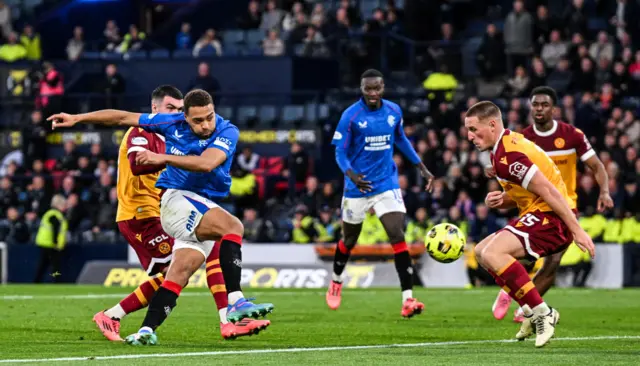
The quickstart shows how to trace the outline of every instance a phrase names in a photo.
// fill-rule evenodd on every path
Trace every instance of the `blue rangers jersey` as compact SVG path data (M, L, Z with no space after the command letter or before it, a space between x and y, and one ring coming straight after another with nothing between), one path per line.
M344 196L350 198L366 197L382 193L386 191L399 188L397 171L397 167L393 159L394 143L414 164L418 164L420 160L404 133L403 124L403 117L400 106L383 98L381 108L372 111L362 99L346 109L343 113L333 137L332 144L336 146L336 160L344 174L351 168L355 173L365 175L364 180L372 182L372 192L361 192L353 182L345 175L345 185Z
M162 172L155 187L166 189L176 189L189 191L211 200L216 201L227 196L230 190L231 182L230 170L239 136L238 128L220 116L216 115L216 128L212 135L206 139L202 139L193 133L185 118L183 113L174 113L172 114L142 114L139 120L140 127L148 131L164 135L166 142L166 154L182 156L189 155L200 156L206 149L216 148L225 152L227 156L225 162L210 172L204 173L187 171L182 169L167 165L166 170Z

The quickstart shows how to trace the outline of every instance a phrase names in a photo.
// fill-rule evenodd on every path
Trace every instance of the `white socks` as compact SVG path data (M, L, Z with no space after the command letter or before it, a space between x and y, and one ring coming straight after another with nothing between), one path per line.
M113 307L104 312L107 317L121 319L125 317L126 315L125 311L123 309L120 305L119 303Z
M236 291L228 294L228 301L230 305L234 305L237 301L244 297L243 293L240 291Z
M337 275L336 273L332 273L332 280L335 282L342 283L342 275Z
M406 290L402 291L402 302L404 303L407 299L412 298L413 298L412 290L410 289L408 290Z
M525 304L521 308L523 313L525 317L530 317L534 314L532 310L529 306Z
M538 316L545 316L549 314L551 310L548 305L544 302L543 302L532 309L534 314Z
M219 309L219 313L220 321L223 325L224 324L228 323L227 316L227 308L225 307L221 309Z

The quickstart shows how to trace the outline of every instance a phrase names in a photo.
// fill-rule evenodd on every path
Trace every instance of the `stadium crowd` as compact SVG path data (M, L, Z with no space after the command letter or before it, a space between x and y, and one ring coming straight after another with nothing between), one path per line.
M408 210L407 242L420 242L430 225L444 221L455 223L466 230L470 241L476 241L499 228L515 212L489 211L482 201L488 191L499 190L498 182L486 178L483 171L489 159L469 145L463 125L464 110L486 94L480 90L482 85L498 85L493 99L502 106L508 128L519 131L529 124L528 97L531 89L542 84L554 87L562 97L554 116L583 130L607 169L615 210L600 215L595 212L599 190L590 172L582 166L578 179L579 209L589 233L600 242L638 242L640 238L640 161L637 154L640 147L640 47L637 1L610 2L573 0L562 14L544 1L515 1L505 18L486 25L486 32L474 56L480 77L471 79L456 75L464 84L480 86L475 90L457 90L457 82L445 90L433 89L428 77L424 84L430 106L429 119L405 118L405 130L429 169L438 177L432 194L424 191L420 175L398 154L396 158L403 197ZM0 240L12 243L32 243L40 215L49 208L50 198L57 192L68 198L66 214L73 240L81 242L106 241L119 242L114 220L117 203L114 185L117 162L96 144L85 150L68 141L64 146L64 155L52 164L46 153L46 136L50 128L39 109L51 109L50 100L44 100L22 125L23 149L5 157L0 170ZM334 242L340 234L341 178L320 183L312 171L334 163L332 154L315 161L297 144L293 144L289 156L283 159L281 172L267 178L264 194L257 189L261 158L247 146L239 149L234 161L232 194L223 205L243 219L248 242ZM268 0L264 4L250 0L247 13L238 19L238 28L263 30L267 36L262 43L265 56L276 56L289 52L281 35L286 32L288 42L304 45L304 55L326 57L334 48L326 39L349 39L353 31L402 33L404 28L416 28L405 22L404 12L391 1L384 8L374 8L370 14L361 14L350 0L340 1L337 9L328 10L322 2ZM175 48L188 50L196 56L208 48L220 56L226 51L215 30L209 28L199 39L185 22L175 40ZM440 66L450 50L442 46L453 39L464 39L464 29L453 26L448 1L444 1L440 13L438 43L423 54ZM123 37L115 23L108 23L102 41L104 49L120 52L143 46L146 36L133 25ZM365 220L360 244L384 243L386 239L374 214ZM364 42L349 43L350 51L361 61L379 53L380 44L365 37ZM28 27L22 37L5 33L8 43L0 47L0 58L7 61L2 50L33 47ZM81 56L84 45L82 27L77 27L67 49L70 60ZM604 28L594 32L587 24L593 6L611 16ZM104 92L109 95L124 82L115 70L107 71ZM45 72L34 95L54 88L63 80ZM493 13L500 1L487 1L487 11Z

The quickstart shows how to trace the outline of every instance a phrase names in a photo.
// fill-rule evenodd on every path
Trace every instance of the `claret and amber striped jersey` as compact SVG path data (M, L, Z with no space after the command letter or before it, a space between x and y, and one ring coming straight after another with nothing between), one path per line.
M530 212L549 212L553 209L539 196L528 190L530 182L538 171L544 175L560 192L566 199L568 204L571 205L571 199L568 194L559 169L549 156L536 144L528 140L521 134L505 129L496 143L491 154L491 160L499 182L503 189L518 206L520 216Z
M569 124L554 120L552 128L548 131L543 132L538 130L535 125L531 125L524 129L523 134L526 138L542 148L552 159L559 169L567 189L568 194L572 201L571 208L575 209L577 205L577 195L576 191L577 179L577 161L578 157L584 162L596 154L592 148L587 138L582 131Z
M149 132L137 127L132 127L126 133L120 145L118 159L118 169L117 188L118 206L116 218L116 222L128 220L135 218L142 219L160 216L160 197L161 189L154 187L161 172L157 172L136 176L133 172L129 157L131 153L147 150L157 153L165 153L165 142L162 136Z

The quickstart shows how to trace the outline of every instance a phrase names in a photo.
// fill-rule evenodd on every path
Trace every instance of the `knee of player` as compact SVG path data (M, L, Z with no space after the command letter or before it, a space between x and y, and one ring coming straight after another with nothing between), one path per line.
M400 243L405 241L404 231L400 230L396 230L388 233L389 240L391 244L395 244Z
M229 221L227 234L233 234L238 235L242 237L244 234L244 227L242 223L237 217L233 216L232 217Z
M480 244L479 244L474 247L474 252L476 257L478 261L481 261L484 254L485 253L486 245Z

